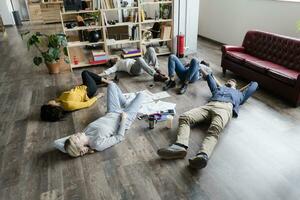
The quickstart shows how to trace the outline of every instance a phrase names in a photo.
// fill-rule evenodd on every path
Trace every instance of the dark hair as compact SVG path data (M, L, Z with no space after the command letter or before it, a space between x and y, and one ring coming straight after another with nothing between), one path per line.
M41 107L41 111L40 116L43 121L48 121L53 122L58 121L63 118L65 113L63 109L61 107L52 105L44 105Z

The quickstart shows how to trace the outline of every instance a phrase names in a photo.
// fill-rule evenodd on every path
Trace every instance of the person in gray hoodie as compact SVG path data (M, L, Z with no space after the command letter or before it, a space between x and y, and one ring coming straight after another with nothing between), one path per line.
M109 83L107 91L107 113L103 116L88 125L83 131L64 138L59 139L54 142L54 146L58 149L65 153L68 153L70 156L75 157L82 156L88 153L92 153L95 151L102 151L114 145L119 143L124 140L125 133L130 127L132 123L136 118L139 109L143 102L144 94L139 92L132 101L128 102L123 94L119 88L115 83Z

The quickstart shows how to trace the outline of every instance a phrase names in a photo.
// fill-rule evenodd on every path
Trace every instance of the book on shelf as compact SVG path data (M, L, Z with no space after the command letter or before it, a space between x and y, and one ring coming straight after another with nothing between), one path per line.
M97 56L102 56L107 54L102 50L92 50L92 54L94 57Z
M108 25L108 22L107 17L105 12L103 12L103 16L105 25Z
M102 50L92 50L91 55L92 53L92 58L89 62L89 63L94 64L99 64L104 63L108 61L108 56L105 54L107 53Z
M141 22L145 21L145 12L142 8L140 12L142 13L140 13L141 15Z
M122 57L125 58L138 57L142 55L140 51L139 53L126 54L122 54Z
M121 0L100 0L100 8L103 9L111 9L120 7L119 5L119 1Z
M132 26L131 28L130 39L133 40L138 40L139 38L139 27L137 26Z
M107 60L99 61L89 60L89 64L94 64L92 65L99 64L103 64L107 63Z
M171 37L171 31L172 27L167 25L163 25L161 29L160 39L170 39Z
M134 54L142 52L139 50L141 49L133 48L123 48L122 50L123 54Z
M140 49L136 48L131 48L127 47L129 48L123 48L122 51L122 56L123 58L127 58L141 56L141 52Z
M93 58L95 62L96 61L107 61L108 60L108 56L106 55L102 55L104 56L96 56Z

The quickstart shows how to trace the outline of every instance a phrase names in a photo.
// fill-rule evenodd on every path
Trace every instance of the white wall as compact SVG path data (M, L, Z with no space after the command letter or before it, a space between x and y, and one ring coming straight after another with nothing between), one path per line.
M174 49L176 52L176 36L180 33L184 34L185 38L186 54L195 53L197 50L197 44L198 24L199 4L199 0L180 0L180 11L178 10L179 6L179 0L174 0L174 27L173 31L174 45ZM178 19L179 21L179 32L178 29Z
M297 31L296 24L300 19L300 3L294 2L287 2L272 0L199 0L200 2L199 9L200 7L198 34L211 39L227 44L240 45L247 30L253 29L257 29L281 34L294 37L300 37L300 32Z
M10 2L10 0L0 0L0 14L2 18L4 25L14 25L14 21L12 13L12 8Z

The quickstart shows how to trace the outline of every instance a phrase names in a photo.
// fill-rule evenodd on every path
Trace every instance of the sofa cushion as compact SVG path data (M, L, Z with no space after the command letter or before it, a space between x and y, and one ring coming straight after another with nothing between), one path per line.
M253 70L256 66L256 70L258 70L259 69L265 73L269 76L282 82L293 86L296 84L297 78L300 73L300 72L295 70L289 69L280 65L267 61L260 60L256 61L247 61L246 66L250 68L251 65Z
M226 57L234 62L242 64L244 64L246 60L252 60L254 61L259 60L259 59L248 54L241 52L232 51L228 51L226 54Z
M246 67L251 69L255 71L260 73L265 74L268 72L268 68L261 64L261 63L259 62L263 60L249 60L245 62L245 65Z

